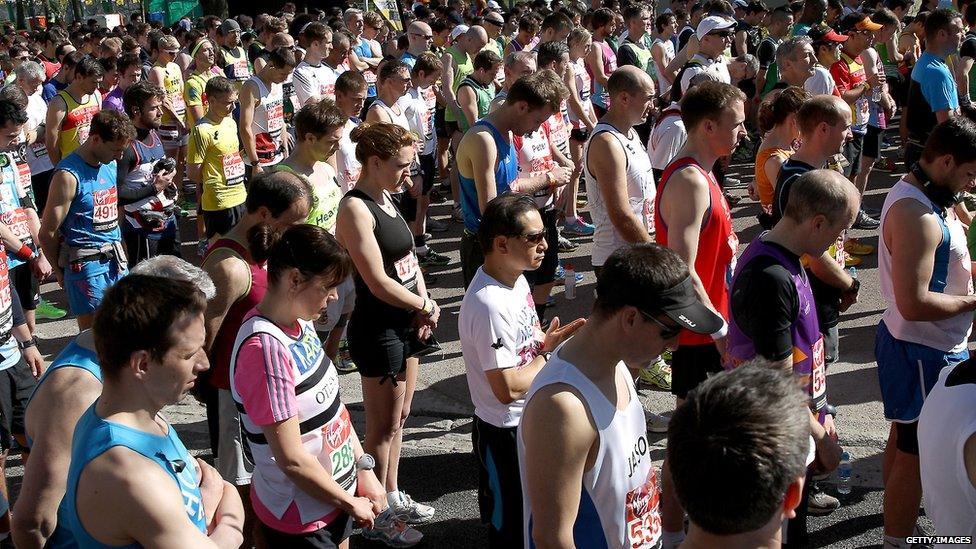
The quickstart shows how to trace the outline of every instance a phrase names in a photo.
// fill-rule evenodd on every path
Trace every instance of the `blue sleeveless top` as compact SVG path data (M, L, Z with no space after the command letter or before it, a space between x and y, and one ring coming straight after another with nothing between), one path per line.
M196 473L195 461L179 438L174 427L170 424L166 436L156 435L117 423L103 420L96 413L97 400L79 420L75 430L66 493L59 510L59 524L63 524L74 537L78 547L84 549L118 548L98 542L87 532L81 523L76 507L77 487L81 473L88 463L115 446L124 446L155 462L169 474L181 492L188 519L202 532L206 533L207 525ZM122 547L135 548L142 546L134 543Z
M19 177L16 165L11 155L0 153L0 222L8 226L15 236L33 249L37 248L29 229L27 214L22 204L17 182ZM18 258L14 253L6 253L8 268L12 269L26 263L23 259Z
M102 377L100 366L96 352L81 345L75 339L70 342L54 360L38 381L30 398L32 399L45 381L47 377L57 370L61 368L71 367L80 368L87 371L101 383ZM28 408L30 404L30 400L28 400Z
M500 195L510 190L511 183L518 178L518 157L514 145L504 136L487 120L481 119L474 126L484 126L489 129L493 137L498 156L495 171L496 194ZM475 181L459 173L461 200L461 207L464 219L465 229L472 233L477 233L482 216L479 205Z
M370 44L366 39L361 37L359 41L350 48L354 51L359 58L372 58L373 56L372 50ZM375 97L377 93L376 88L376 81L368 82L367 93L367 97Z
M77 179L76 194L71 203L66 217L59 229L66 245L75 248L90 248L99 249L104 246L122 240L118 222L118 197L116 185L117 165L115 161L95 167L85 162L79 154L75 151L63 159L56 168L72 174Z

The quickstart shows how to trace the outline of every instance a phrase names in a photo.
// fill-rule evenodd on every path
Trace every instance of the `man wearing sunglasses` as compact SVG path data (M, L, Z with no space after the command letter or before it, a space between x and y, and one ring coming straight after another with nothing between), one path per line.
M732 283L726 368L732 368L758 357L769 361L775 366L794 373L809 400L809 425L816 444L817 461L808 474L829 472L839 463L840 449L836 444L837 433L832 416L826 412L825 340L820 327L810 279L800 260L801 255L818 258L854 220L860 199L857 190L844 176L832 170L818 169L802 174L791 185L788 203L783 216L772 229L753 241L740 257ZM786 541L792 545L803 543L806 536L806 522L812 479L807 478L795 519L790 520Z
M426 23L422 21L414 21L408 28L407 33L408 46L407 51L401 55L400 61L407 65L412 70L418 57L424 53L430 51L433 40L433 33L431 27Z
M680 84L672 87L672 100L677 101L688 91L691 81L694 76L703 72L710 72L716 81L730 84L731 80L726 59L722 53L732 44L736 22L732 19L721 16L714 15L703 18L696 29L696 35L700 42L699 50L681 69L674 80Z
M583 324L583 318L561 327L558 318L554 319L546 332L542 330L524 272L538 268L542 263L547 247L547 230L531 195L508 193L490 200L477 235L485 252L485 263L478 270L462 301L458 325L469 390L475 407L472 440L479 463L479 505L482 521L488 525L489 547L523 547L522 504L516 435L529 387L546 362L546 357Z
M585 324L553 353L528 390L518 434L519 460L524 496L524 532L540 547L654 547L661 539L658 479L651 463L644 412L627 367L648 363L667 347L676 345L678 333L686 329L705 334L718 330L724 321L698 299L688 268L676 253L653 242L622 247L608 258L596 286L596 303Z

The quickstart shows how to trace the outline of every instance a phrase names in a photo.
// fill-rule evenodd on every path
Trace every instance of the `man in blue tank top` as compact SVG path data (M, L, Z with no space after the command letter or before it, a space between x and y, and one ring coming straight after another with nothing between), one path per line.
M91 120L90 137L76 150L60 161L55 169L39 235L44 253L58 263L53 269L59 283L64 288L72 312L76 315L80 330L91 327L94 312L106 290L126 273L127 263L122 244L119 223L117 180L117 161L137 133L131 123L122 113L104 109Z
M547 187L555 189L568 183L572 172L571 168L557 167L551 171L531 177L519 178L517 157L510 134L526 135L535 131L556 112L569 93L559 77L552 70L544 70L518 80L509 90L505 103L480 120L465 133L458 146L457 163L460 181L460 199L465 228L460 242L462 270L465 289L485 260L477 236L483 212L491 199L510 190L529 194Z
M31 451L31 467L26 469L17 504L17 514L12 526L13 539L17 547L58 549L75 545L69 530L58 522L58 508L65 492L74 429L80 417L96 400L102 392L102 375L91 330L85 330L64 348L37 383L24 411L27 445ZM133 273L191 282L210 300L217 292L209 276L199 268L173 256L159 256L144 261L133 269Z
M126 277L106 292L104 304L94 319L93 336L103 377L102 395L82 414L74 433L75 440L84 440L87 444L74 444L60 516L81 549L120 546L153 547L161 546L197 547L209 542L219 548L238 548L242 542L243 505L234 487L223 481L212 467L192 457L173 428L159 413L163 407L180 401L192 387L198 375L209 367L204 348L205 333L203 315L207 299L192 283L136 274Z
M552 353L527 392L518 435L520 471L523 487L526 546L565 547L652 548L661 540L660 491L655 469L651 464L644 412L627 368L649 363L667 347L674 347L682 329L704 334L715 333L724 320L699 300L686 265L675 252L655 243L622 246L605 261L596 289L597 296L592 313L575 334Z

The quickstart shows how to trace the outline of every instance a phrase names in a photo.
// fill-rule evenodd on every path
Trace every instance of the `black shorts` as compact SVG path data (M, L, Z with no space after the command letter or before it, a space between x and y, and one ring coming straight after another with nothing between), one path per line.
M38 215L42 214L45 208L47 199L49 193L50 185L54 173L54 169L37 174L33 174L31 178Z
M174 218L169 221L166 228L160 232L151 232L133 228L126 224L122 231L123 239L125 243L129 265L133 266L146 259L162 255L170 255L182 258L181 246L178 222Z
M225 235L242 219L245 213L245 208L244 203L236 206L222 210L210 211L203 211L206 238L211 238L215 235Z
M372 312L358 315L355 310L351 315L346 334L351 358L356 365L361 376L368 378L389 378L394 379L406 371L406 360L412 356L414 350L419 342L409 313L403 312L403 321L394 320L383 326L376 326L378 313Z
M29 399L37 385L37 381L34 377L27 363L22 356L12 367L0 371L0 447L5 451L12 447L12 436L25 435L25 412Z
M9 277L16 290L22 308L26 311L31 311L36 310L40 300L39 289L39 284L33 275L28 264L22 264L9 271Z
M417 199L411 195L407 190L402 192L392 194L391 197L395 206L407 223L413 222L416 220L417 208Z
M896 447L899 451L916 456L919 456L918 428L918 420L910 423L902 423L898 422L894 423L896 431Z
M452 136L448 131L445 120L445 114L446 110L443 108L438 106L435 110L434 126L436 136L440 139L448 139Z
M261 529L268 547L284 547L300 549L335 549L352 534L352 519L347 513L342 512L324 527L316 531L300 534L292 534L281 532L261 523Z
M523 547L523 505L517 447L517 427L503 428L494 426L475 417L472 426L472 438L473 450L478 462L478 504L482 523L488 525L489 547Z
M538 268L524 273L527 281L531 286L547 284L554 282L558 263L558 230L557 226L559 213L554 207L547 210L540 210L539 212L546 230L546 238L547 247L544 258Z
M484 254L478 237L465 229L462 234L460 244L460 258L464 288L466 289L470 284L477 272L478 268L484 264Z
M845 174L849 179L853 179L860 171L860 160L864 143L864 134L857 133L853 133L853 139L846 142L843 147L843 153L849 164L845 169Z
M422 193L424 196L429 195L433 188L435 182L437 169L436 168L436 152L427 155L419 154L419 160L422 182Z
M721 356L714 343L696 345L681 345L672 353L672 384L671 393L677 397L683 399L687 398L688 393L694 389L711 375L723 371Z
M575 128L570 131L570 139L581 143L585 143L589 136L589 129L585 128L577 129Z
M880 158L881 144L883 132L880 128L869 125L867 127L867 131L864 137L862 151L862 158L865 157L875 159Z

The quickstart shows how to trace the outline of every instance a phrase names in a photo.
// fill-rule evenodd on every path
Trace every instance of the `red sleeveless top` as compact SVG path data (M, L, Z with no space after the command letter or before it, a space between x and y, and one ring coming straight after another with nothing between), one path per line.
M239 243L231 239L221 237L210 247L204 261L218 249L228 249L248 265L251 279L248 293L233 303L219 327L210 351L211 372L209 378L211 384L220 389L230 390L229 369L236 337L247 313L259 304L267 290L267 274L266 265L255 263L247 249Z
M676 171L688 166L692 166L701 172L708 182L709 188L709 206L705 214L701 229L694 269L714 307L727 321L729 317L730 282L735 263L735 255L739 241L733 230L730 209L720 187L711 172L703 168L697 161L690 157L672 159L664 171L658 186L655 208L655 226L657 243L668 246L668 229L661 215L661 198L671 175ZM699 345L712 343L711 336L682 331L679 337L679 345Z

